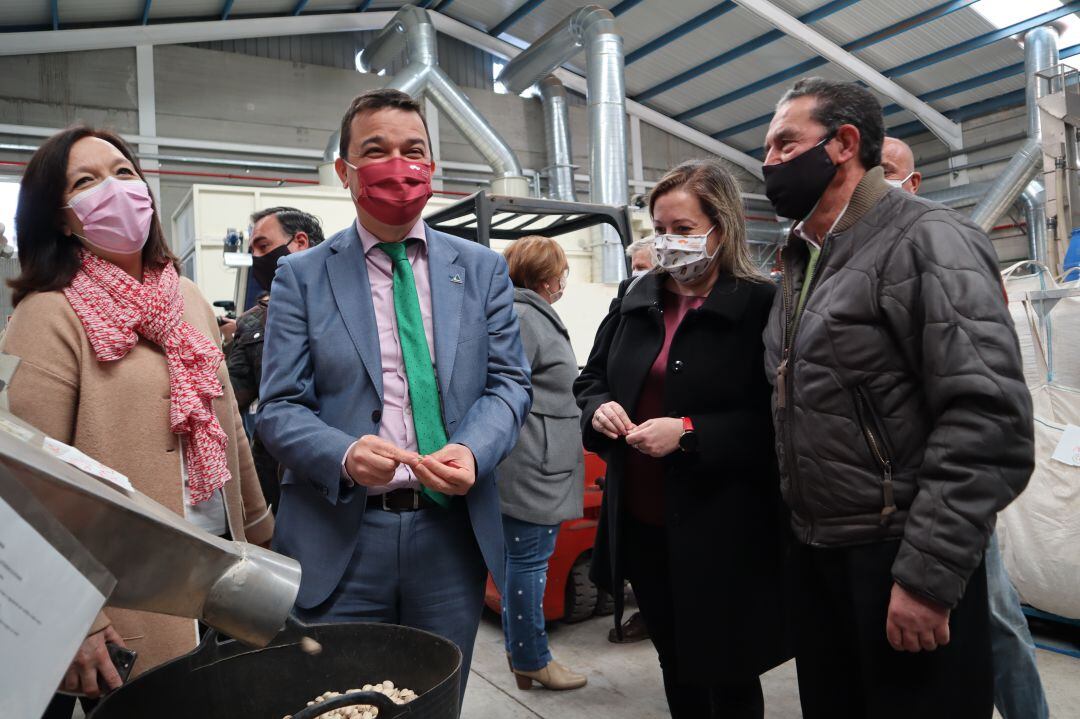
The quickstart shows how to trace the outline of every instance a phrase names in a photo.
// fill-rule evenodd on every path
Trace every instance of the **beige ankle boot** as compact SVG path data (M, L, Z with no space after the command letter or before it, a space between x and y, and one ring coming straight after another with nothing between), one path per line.
M584 687L587 683L587 678L574 672L552 659L547 666L535 671L525 671L512 669L519 689L528 690L532 688L534 680L545 688L552 690L569 690Z

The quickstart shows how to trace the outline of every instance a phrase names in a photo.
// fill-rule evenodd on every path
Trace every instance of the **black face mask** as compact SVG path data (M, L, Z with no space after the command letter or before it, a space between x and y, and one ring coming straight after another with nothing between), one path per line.
M260 286L265 290L269 291L276 271L277 263L279 259L290 254L289 243L286 243L275 248L265 255L253 257L253 262L251 270L253 276Z
M816 145L788 161L762 167L766 194L779 216L795 220L802 220L808 215L817 203L837 172L837 168L826 152L825 145L833 136L829 135Z

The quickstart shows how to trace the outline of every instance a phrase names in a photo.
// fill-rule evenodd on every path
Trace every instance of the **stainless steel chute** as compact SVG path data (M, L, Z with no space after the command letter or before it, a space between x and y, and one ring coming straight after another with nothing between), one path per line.
M0 409L0 497L15 484L28 491L117 581L106 605L199 619L208 625L247 644L264 647L284 626L298 591L301 571L296 561L254 545L224 540L202 531L140 493L98 479L65 462L43 447L44 436L11 414Z

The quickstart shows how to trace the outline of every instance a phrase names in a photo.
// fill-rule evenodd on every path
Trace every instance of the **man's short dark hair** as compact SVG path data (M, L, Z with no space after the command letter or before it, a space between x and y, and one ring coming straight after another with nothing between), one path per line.
M365 112L372 112L388 108L414 112L419 115L428 137L428 144L430 153L430 135L420 103L410 95L395 89L384 88L369 90L364 92L354 98L342 119L340 131L339 150L339 157L347 158L349 144L351 140L351 124L356 115Z
M309 245L312 247L322 242L324 238L323 232L319 221L316 217L296 208L279 206L257 211L251 215L251 221L253 225L268 216L274 215L285 233L291 240L297 233L302 232L307 234Z
M855 126L860 132L859 160L866 170L881 164L881 152L885 134L882 110L877 98L867 89L858 83L833 81L818 77L800 79L781 99L777 106L801 97L814 97L817 101L812 114L813 119L825 127L830 135L842 125L849 124Z

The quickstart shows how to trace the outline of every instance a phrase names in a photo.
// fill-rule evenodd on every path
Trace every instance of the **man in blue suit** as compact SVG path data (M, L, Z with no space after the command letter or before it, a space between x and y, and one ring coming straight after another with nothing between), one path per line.
M502 256L477 244L429 229L420 218L431 192L430 140L418 102L396 90L373 90L356 97L343 118L337 173L356 203L357 222L310 251L282 258L273 283L257 430L268 449L285 467L273 549L301 561L303 575L295 611L306 622L367 621L396 623L430 631L455 641L464 655L461 679L463 692L482 608L487 569L501 586L504 552L495 468L514 445L531 403L530 374L520 341L508 271Z

